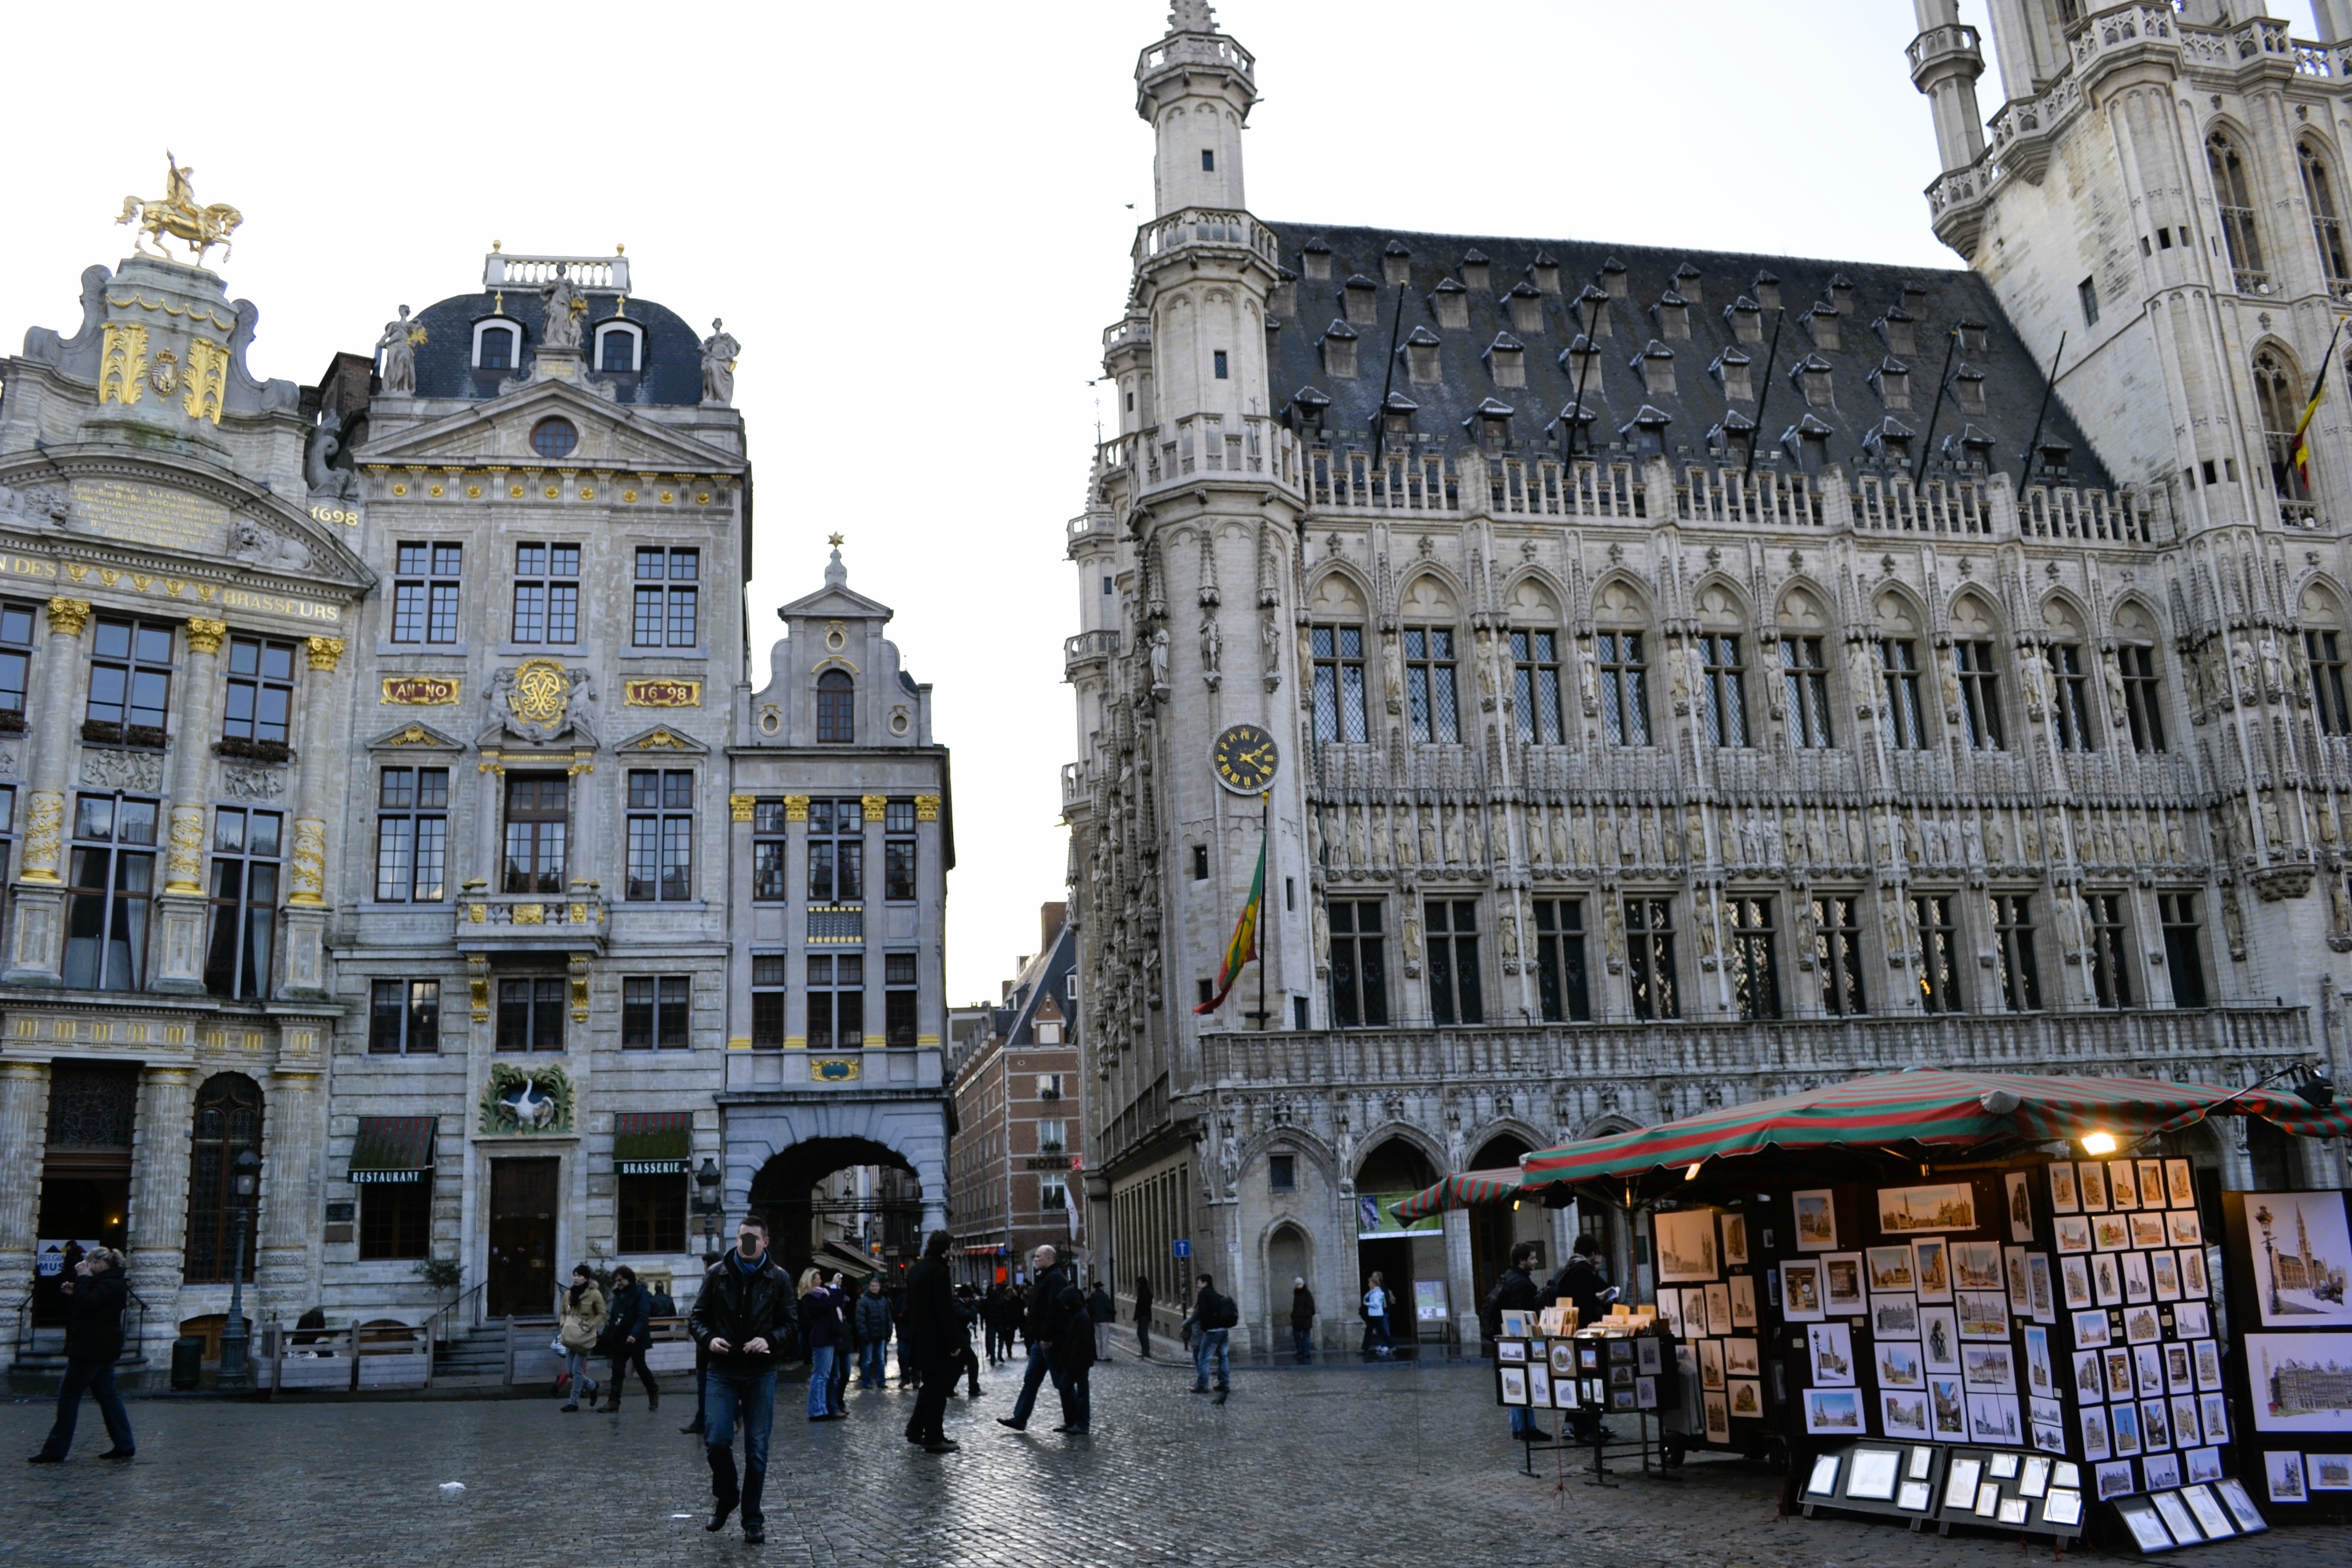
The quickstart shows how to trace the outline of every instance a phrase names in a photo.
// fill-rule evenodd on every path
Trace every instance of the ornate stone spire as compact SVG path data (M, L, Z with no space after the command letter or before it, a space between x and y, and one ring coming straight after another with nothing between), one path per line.
M1177 33L1213 33L1217 31L1213 19L1213 8L1203 0L1173 0L1170 15L1170 31Z

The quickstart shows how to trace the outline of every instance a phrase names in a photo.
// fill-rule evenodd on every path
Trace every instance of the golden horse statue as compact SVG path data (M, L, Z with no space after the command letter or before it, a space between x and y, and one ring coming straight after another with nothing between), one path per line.
M234 252L228 236L243 222L240 211L226 204L196 205L193 191L193 168L180 166L167 150L167 195L158 198L126 196L118 224L137 224L138 235L134 247L143 252L151 240L158 258L171 259L161 248L161 239L167 234L186 242L195 252L195 265L201 267L211 246L221 246L226 258Z

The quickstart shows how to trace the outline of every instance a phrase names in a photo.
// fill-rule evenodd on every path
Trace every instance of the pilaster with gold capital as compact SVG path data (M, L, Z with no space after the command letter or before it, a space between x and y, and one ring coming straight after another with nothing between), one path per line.
M62 828L66 790L75 742L72 720L79 706L64 695L80 677L79 640L91 614L91 603L60 596L47 602L48 638L44 653L44 676L58 688L58 699L39 704L23 773L30 786L26 805L26 830L18 873L19 882L35 886L61 887Z
M36 1235L50 1079L50 1065L46 1061L0 1058L0 1279L30 1279L33 1272L33 1244ZM14 1309L13 1291L0 1308Z
M151 1064L141 1072L136 1141L127 1226L130 1241L127 1269L132 1288L149 1300L165 1300L182 1282L186 1240L193 1105L198 1074L194 1067Z
M214 734L218 650L228 631L225 621L197 616L186 621L189 655L180 687L183 696L172 763L171 795L164 892L165 896L201 896L206 772Z
M257 1277L265 1287L309 1300L302 1289L310 1281L314 1215L319 1212L312 1187L326 1130L322 1040L327 1037L324 1026L311 1019L283 1018L279 1058L269 1080L268 1136L264 1144L263 1199L259 1220Z
M313 637L307 639L306 648L310 674L305 695L302 747L309 760L299 772L298 806L289 858L290 891L289 905L296 908L321 908L327 904L327 842L323 799L329 778L324 760L333 752L331 731L335 720L334 692L339 683L333 679L346 643L339 637Z

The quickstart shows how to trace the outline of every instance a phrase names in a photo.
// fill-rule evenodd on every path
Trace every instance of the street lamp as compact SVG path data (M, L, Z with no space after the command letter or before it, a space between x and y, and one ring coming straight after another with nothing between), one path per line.
M232 1296L223 1339L220 1368L216 1386L222 1392L241 1391L249 1386L248 1336L241 1305L248 1229L262 1162L249 1146L239 1152L232 1165L232 1184L236 1211L235 1238L232 1252Z
M702 1217L705 1244L704 1262L708 1268L719 1262L720 1252L717 1240L717 1219L723 1211L721 1194L723 1178L713 1159L707 1155L695 1178L698 1194L693 1203L694 1211Z

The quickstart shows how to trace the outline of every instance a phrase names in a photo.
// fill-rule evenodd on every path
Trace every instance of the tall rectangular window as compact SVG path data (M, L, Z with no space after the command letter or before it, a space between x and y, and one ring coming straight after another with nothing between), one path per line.
M689 1047L690 976L639 976L624 978L623 1031L622 1045L625 1049L685 1049Z
M281 813L222 807L215 809L212 857L211 929L205 978L207 991L215 995L243 999L266 998L270 984L275 914L279 888L282 818Z
M1364 744L1368 737L1362 626L1318 626L1311 628L1310 637L1314 658L1314 716L1317 741Z
M1953 647L1955 666L1962 695L1962 714L1967 742L1971 750L2006 750L1992 644L1989 641L1956 642Z
M372 981L368 1048L372 1054L433 1054L438 1051L439 987L438 980L394 978Z
M69 875L63 980L68 989L132 991L143 989L159 802L107 795L80 794L77 798Z
M386 767L380 774L377 838L377 900L382 901L437 901L445 898L449 769L444 768Z
M16 831L16 789L13 786L0 786L0 886L5 886L14 872Z
M2098 1006L2119 1009L2132 1005L2122 896L2115 893L2092 892L2082 895L2088 920L2087 933L2091 947L2091 974L2095 999Z
M1702 689L1698 695L1708 744L1717 747L1747 747L1749 743L1744 698L1743 662L1738 637L1720 634L1701 634L1696 639L1701 659Z
M918 898L916 821L915 803L910 799L894 799L887 802L885 814L885 897L887 901L910 902Z
M430 1256L433 1182L429 1171L422 1182L376 1183L364 1185L360 1194L359 1256L362 1260L393 1259L422 1259ZM503 332L487 335L503 338Z
M453 542L402 542L396 545L391 641L397 643L454 644L458 641L458 606L463 546Z
M1635 898L1623 901L1628 952L1628 985L1633 1014L1640 1020L1678 1019L1671 900Z
M2055 644L2049 650L2053 679L2053 714L2057 743L2062 750L2088 752L2095 749L2095 730L2091 721L2087 682L2083 666L2081 647L2074 644Z
M1563 742L1564 730L1561 700L1561 677L1557 632L1546 630L1513 630L1509 635L1514 668L1516 723L1518 739L1525 743L1557 745Z
M1484 1023L1477 948L1476 901L1430 899L1425 904L1429 957L1428 971L1433 1021L1439 1026Z
M811 953L806 960L809 1047L814 1049L859 1047L864 1040L863 955L855 953L829 954Z
M755 901L783 901L788 896L787 869L787 818L785 804L780 800L759 800L753 806L753 829L752 896Z
M1455 677L1454 633L1448 627L1408 627L1403 634L1408 715L1412 740L1423 743L1457 743L1460 738Z
M751 961L751 1043L754 1049L782 1049L786 1038L785 1011L787 985L787 960L784 954L753 954Z
M247 747L284 747L289 739L295 645L289 642L237 637L230 639L223 731L224 742L247 743Z
M809 879L807 901L818 904L862 902L863 895L864 823L861 800L851 798L840 800L812 799L809 805L808 841Z
M1381 900L1333 899L1328 907L1331 939L1331 978L1336 1027L1385 1026L1389 1020L1386 992Z
M2011 1012L2040 1011L2041 1005L2031 895L1995 894L1989 900L1996 940L1996 963L2005 1007Z
M173 640L173 628L167 624L102 618L96 622L86 715L85 737L154 745L164 744Z
M2116 657L2125 696L2126 716L2134 749L2143 753L2162 752L2168 750L2161 713L2161 696L2156 650L2146 646L2127 645L2118 648Z
M2347 706L2344 658L2341 653L2336 631L2305 631L2304 635L2319 726L2324 732L2334 735L2352 734L2352 706Z
M1927 742L1921 704L1917 646L1912 639L1881 639L1877 645L1885 694L1886 742L1894 749L1924 749Z
M2094 278L2086 277L2077 284L2078 301L2086 327L2095 326L2099 319L2099 302Z
M1647 670L1641 633L1601 631L1597 636L1601 713L1605 733L1610 743L1629 746L1651 745L1647 697Z
M509 893L560 893L563 890L568 830L569 777L564 774L516 773L507 776L503 891Z
M886 1012L885 1016L885 1036L888 1045L895 1047L912 1047L918 1043L919 997L916 952L893 952L885 954Z
M581 547L577 544L525 542L517 546L511 636L513 643L572 644L577 641Z
M1581 899L1538 899L1533 901L1538 995L1542 1019L1547 1022L1590 1021L1591 1016L1586 961L1586 945Z
M628 861L625 898L631 900L687 900L692 898L692 857L694 775L691 770L631 770L627 776L628 811Z
M688 1176L683 1173L625 1175L617 1178L617 1247L620 1253L633 1255L682 1253L688 1248ZM608 359L615 343L632 348L628 334L615 332L605 337Z
M2159 918L2162 925L2167 970L2170 977L2174 1005L2178 1007L2201 1007L2207 1004L2208 994L2204 976L2201 935L2194 892L2158 894Z
M1815 968L1821 982L1823 1011L1834 1016L1860 1016L1867 1011L1864 995L1858 900L1849 895L1818 895L1811 898Z
M1723 900L1727 920L1733 1002L1738 1016L1749 1020L1771 1019L1780 1016L1773 900L1734 894Z
M1920 948L1920 980L1922 1009L1930 1014L1950 1014L1963 1011L1964 1004L1959 986L1958 940L1949 895L1914 894L1910 901Z
M1825 748L1834 745L1823 639L1818 637L1782 637L1780 645L1790 736L1797 747Z
M698 550L641 548L635 551L635 579L634 595L633 644L637 647L695 647L698 624Z
M0 604L0 731L22 731L28 689L29 664L34 635L35 613L29 606Z
M502 1052L559 1052L562 1050L566 1011L566 981L561 977L502 979L499 984L495 1048Z

